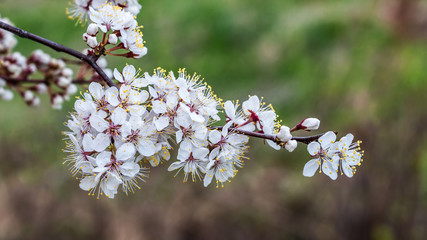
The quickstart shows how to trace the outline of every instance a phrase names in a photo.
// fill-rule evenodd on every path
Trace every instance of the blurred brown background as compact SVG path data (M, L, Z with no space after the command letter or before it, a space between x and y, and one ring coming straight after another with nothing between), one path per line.
M163 166L151 170L151 176L133 196L120 195L114 200L96 199L79 189L78 183L62 164L64 146L61 130L74 103L70 102L60 111L51 110L44 98L41 107L29 110L18 96L11 102L0 102L0 239L287 239L427 239L427 92L427 2L412 0L304 0L244 0L165 0L155 1L145 0L138 21L144 25L144 36L149 52L143 59L127 61L149 72L158 66L173 70L184 67L203 76L221 98L245 100L248 94L263 96L266 102L271 102L286 125L294 125L305 117L321 118L321 131L336 130L342 135L349 131L362 141L366 159L353 178L341 177L334 182L320 173L309 179L302 176L303 165L310 159L303 144L293 153L273 150L258 140L252 140L248 160L233 181L221 189L204 188L200 182L183 184L181 175L176 178ZM25 0L1 0L0 13L20 27L77 49L86 47L80 37L85 29L77 26L65 16L66 1ZM37 47L55 56L63 56L35 43L21 39L16 50L27 55ZM111 67L122 68L126 61L109 57Z

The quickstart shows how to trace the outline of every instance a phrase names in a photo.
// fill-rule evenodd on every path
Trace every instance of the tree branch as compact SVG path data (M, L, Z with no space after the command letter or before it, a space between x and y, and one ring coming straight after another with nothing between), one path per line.
M105 73L96 63L96 61L100 56L88 56L81 53L73 49L64 46L60 44L44 38L34 34L28 32L24 30L10 25L0 21L0 28L1 28L13 33L18 36L22 38L26 38L44 45L49 47L59 52L64 52L89 64L102 78L109 86L116 86L109 78Z
M254 132L247 131L235 129L233 128L229 128L228 132L234 132L240 134L263 139L273 141L277 143L281 142L275 137L277 136L270 134L266 134ZM309 144L309 143L318 140L321 136L325 135L323 134L325 133L317 135L304 137L292 137L292 140L295 140L302 143ZM222 130L223 127L217 126L211 126L211 130L212 129Z
M34 84L38 84L42 83L47 84L52 83L47 80L41 79L23 79L11 78L7 76L0 76L0 78L4 80L8 83L12 85L15 85L23 83ZM72 82L74 84L89 84L92 82L101 82L101 80L93 80L77 79L73 79Z

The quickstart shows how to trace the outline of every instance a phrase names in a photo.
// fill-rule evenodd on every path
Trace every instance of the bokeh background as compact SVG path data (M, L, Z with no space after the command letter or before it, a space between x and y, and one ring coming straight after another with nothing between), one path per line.
M302 170L309 157L303 144L293 153L272 150L260 140L252 140L249 160L233 181L218 190L213 186L204 188L201 183L182 183L181 176L176 178L163 166L151 170L151 176L133 196L120 194L113 200L92 198L81 190L62 162L64 157L61 131L73 104L68 102L61 111L52 110L44 97L41 108L29 109L18 96L11 102L0 102L0 239L298 239L427 239L427 2L414 0L263 0L145 0L138 21L143 24L149 54L140 60L109 59L111 67L122 68L127 62L150 72L159 65L171 71L184 67L203 76L221 98L246 100L248 94L263 96L266 102L271 102L285 124L291 126L305 117L321 118L321 131L336 130L342 135L350 131L363 141L365 160L353 178L341 177L334 182L320 173L309 179L302 176ZM85 30L65 16L66 1L30 0L0 0L0 13L14 22L17 26L76 49L86 47L80 37ZM28 40L20 40L15 50L27 55L37 47L55 56L63 56Z

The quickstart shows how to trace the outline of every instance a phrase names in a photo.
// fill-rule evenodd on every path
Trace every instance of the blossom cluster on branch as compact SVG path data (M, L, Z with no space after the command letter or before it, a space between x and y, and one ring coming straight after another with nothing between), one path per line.
M39 101L33 93L49 92L53 108L60 108L62 101L78 90L75 84L88 84L88 90L78 97L66 125L69 130L65 131L67 156L64 164L68 165L72 174L80 181L80 188L97 197L103 195L113 199L120 189L127 194L140 188L139 184L149 176L149 167L156 167L170 160L173 144L178 146L176 159L169 164L168 171L176 171L175 176L183 172L183 181L202 181L205 187L215 181L217 188L232 180L248 158L246 154L250 137L261 138L275 150L285 149L292 153L300 143L308 144L307 149L312 158L304 165L303 176L312 177L318 170L334 180L341 174L351 178L362 161L363 152L360 147L360 141L353 142L353 135L349 133L336 142L336 132L329 131L324 134L306 137L294 136L297 131L311 131L319 129L320 121L316 118L306 118L291 128L281 123L273 107L257 96L251 96L240 105L238 100L223 101L214 94L210 86L197 74L190 75L183 69L167 72L161 68L155 69L153 74L143 73L132 65L127 65L121 71L116 68L112 71L106 68L105 55L139 58L148 53L135 17L141 7L136 0L99 1L95 0L74 0L68 12L71 18L78 18L80 22L91 21L82 37L89 47L81 53L11 26L5 19L0 19L0 97L9 101L13 95L12 90L17 91L29 105L38 105ZM17 53L10 52L17 43L11 32L41 43L54 49L78 58L78 61L54 59L40 50L33 52L28 59ZM65 63L77 64L80 68L75 77L72 70ZM43 80L34 80L28 76L36 72L43 74Z

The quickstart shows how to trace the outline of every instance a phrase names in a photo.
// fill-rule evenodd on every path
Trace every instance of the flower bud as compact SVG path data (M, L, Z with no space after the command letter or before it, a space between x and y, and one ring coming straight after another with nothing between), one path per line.
M98 28L97 24L93 23L89 24L89 25L87 29L87 34L93 36L95 36L98 32Z
M14 64L10 65L7 68L10 73L12 73L11 76L12 78L16 78L17 77L21 74L22 70L20 67Z
M60 77L57 82L57 85L61 87L66 87L71 83L71 79L69 78L64 77Z
M63 101L63 97L59 95L55 95L55 97L54 95L51 101L52 101L51 107L52 105L52 108L57 109L58 109L58 110L62 108L62 104L64 100Z
M2 87L6 85L6 83L4 79L0 78L0 87Z
M301 129L308 131L312 130L316 130L318 129L320 124L320 120L316 118L309 118L305 119L300 123L301 127Z
M37 84L35 87L36 92L40 94L44 94L47 93L47 86L43 83L39 83L41 84Z
M66 89L66 93L67 95L71 95L76 93L78 89L77 89L76 85L72 84L70 84Z
M5 90L2 95L3 96L1 96L3 100L8 101L12 100L13 98L13 93L11 91L7 90Z
M116 35L114 34L110 34L108 39L108 43L113 44L113 45L117 43L118 39Z
M82 37L85 42L87 42L87 39L91 36L86 33L83 33Z
M87 39L87 44L90 48L94 48L98 45L96 37L91 37L90 35Z
M42 51L43 50L38 49L36 50L32 53L32 57L36 60L35 61L42 63L40 64L48 64L50 60L50 56Z
M61 68L65 68L66 65L64 61L60 59L58 59L57 62L58 67Z
M291 140L292 136L290 132L290 128L286 126L281 126L279 133L277 134L277 138L281 140L279 141L285 142L289 142L287 141Z
M97 61L96 63L97 63L99 67L104 68L108 67L107 66L107 61L104 57L100 57Z
M73 71L69 68L64 68L62 71L62 75L68 78L71 78L73 74Z
M31 102L29 105L32 107L36 107L40 105L40 99L37 97L35 97Z
M35 64L30 64L27 66L27 70L29 74L35 73L37 70L37 68Z
M24 100L28 102L32 100L33 100L34 96L33 92L29 90L28 90L24 92L23 96Z
M292 152L296 149L297 145L297 141L295 140L292 140L288 141L285 145L285 149L289 151L290 152Z

